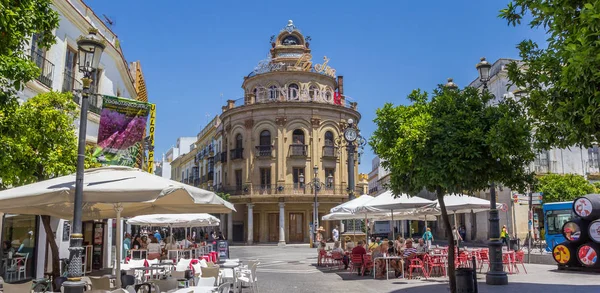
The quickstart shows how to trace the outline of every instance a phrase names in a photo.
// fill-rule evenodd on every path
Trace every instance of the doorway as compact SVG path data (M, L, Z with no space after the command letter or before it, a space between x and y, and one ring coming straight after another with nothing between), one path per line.
M279 238L279 230L280 226L279 223L279 213L269 213L268 216L268 220L269 226L268 231L269 229L268 241L271 242L278 242Z
M304 240L304 235L303 230L304 224L303 213L290 213L289 216L289 241L292 242L303 242Z

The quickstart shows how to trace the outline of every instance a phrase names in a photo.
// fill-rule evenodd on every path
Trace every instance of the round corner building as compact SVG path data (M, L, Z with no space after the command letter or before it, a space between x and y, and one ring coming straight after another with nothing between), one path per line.
M277 36L272 38L269 58L260 62L256 68L243 81L244 98L237 101L229 100L222 110L220 134L222 155L215 166L222 171L222 183L215 189L230 194L229 200L235 204L237 210L232 217L233 241L252 243L306 243L310 241L314 206L314 190L315 166L321 185L317 190L319 219L333 207L348 200L348 176L358 177L357 167L354 174L348 174L346 148L339 144L343 129L349 119L358 122L360 118L356 103L347 101L343 91L343 79L329 66L327 57L318 62L312 60L309 44L310 38L305 37L290 20ZM330 240L332 228L340 222L322 222L318 225L324 227L323 237Z

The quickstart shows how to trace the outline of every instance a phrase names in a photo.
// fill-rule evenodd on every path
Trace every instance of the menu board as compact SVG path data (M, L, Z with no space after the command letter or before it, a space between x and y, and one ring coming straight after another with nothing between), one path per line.
M217 243L217 251L219 255L219 259L229 259L229 251L228 242L225 240L218 240Z

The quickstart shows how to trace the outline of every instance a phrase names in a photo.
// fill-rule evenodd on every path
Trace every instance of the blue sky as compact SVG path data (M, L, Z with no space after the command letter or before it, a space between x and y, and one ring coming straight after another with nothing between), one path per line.
M376 109L386 103L403 104L407 102L406 96L414 89L430 90L451 76L460 87L464 86L477 77L475 65L483 55L491 62L503 57L518 58L517 43L526 38L544 40L544 32L531 30L528 26L509 27L504 20L497 18L500 9L506 6L508 0L418 1L200 1L87 0L87 4L100 16L106 13L115 23L113 30L118 35L126 58L130 61L140 60L144 71L150 101L157 104L156 155L157 159L172 146L180 136L195 136L207 122L207 113L213 117L219 113L226 100L244 97L241 87L243 79L268 52L270 35L276 35L291 18L304 35L310 35L313 60L318 61L325 55L330 59L330 65L344 76L345 94L358 102L358 108L363 117L359 125L364 136L369 137L375 128L373 121ZM364 173L370 172L373 153L367 145L359 170Z

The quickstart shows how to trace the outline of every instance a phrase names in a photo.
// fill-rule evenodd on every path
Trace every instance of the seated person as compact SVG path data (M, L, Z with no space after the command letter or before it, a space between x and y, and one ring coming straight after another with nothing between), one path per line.
M418 254L422 254L427 252L427 247L422 238L419 238L418 243L416 247L416 251Z
M410 263L410 260L417 256L417 251L415 247L413 247L413 242L411 238L407 239L405 243L406 247L404 250L403 257L405 261L404 264L405 270L407 270Z
M375 249L372 254L372 257L374 261L374 266L376 269L376 278L384 278L387 272L386 263L385 259L380 258L383 257L388 251L389 247L388 243L384 242Z
M341 259L345 267L344 269L348 269L349 259L347 255L346 256L343 250L340 246L340 242L339 241L335 241L334 243L334 247L332 251L332 253L339 253L342 257L342 259Z
M361 259L361 265L362 263L362 259L363 255L367 254L367 253L363 245L363 241L361 239L359 242L358 240L358 245L352 249L352 255L360 255Z
M373 237L371 238L371 242L368 246L368 250L371 252L373 252L379 245L377 239L378 238Z
M348 251L352 251L352 250L355 246L354 242L349 240L346 243L346 250Z
M158 242L157 238L153 237L152 236L152 241L149 245L148 243L148 256L147 258L151 260L154 259L160 259L161 255L161 250L162 250L159 243Z

